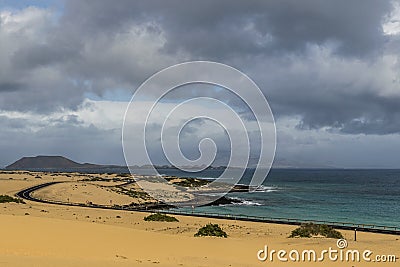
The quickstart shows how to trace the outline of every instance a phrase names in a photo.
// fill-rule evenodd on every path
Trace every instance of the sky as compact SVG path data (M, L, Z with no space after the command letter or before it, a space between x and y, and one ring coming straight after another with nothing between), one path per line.
M216 61L235 67L250 77L259 87L268 101L275 119L277 141L275 166L358 168L400 168L400 1L348 0L325 1L313 0L291 1L229 1L126 0L110 1L69 0L23 1L0 0L0 167L5 166L24 156L47 155L63 155L76 161L106 164L125 164L120 135L124 114L130 99L141 83L155 73L171 65L194 60ZM181 142L183 153L193 159L199 156L198 142L210 134L219 148L217 165L226 162L230 149L223 129L208 121L194 121L185 131ZM180 91L168 96L159 106L161 110L168 110L172 104L201 94L226 101L250 126L254 121L250 110L245 108L242 102L220 88L199 85L182 87ZM158 136L154 133L149 142L155 164L164 164L166 159L159 154ZM153 125L156 132L163 120L157 116ZM257 143L251 148L257 153Z

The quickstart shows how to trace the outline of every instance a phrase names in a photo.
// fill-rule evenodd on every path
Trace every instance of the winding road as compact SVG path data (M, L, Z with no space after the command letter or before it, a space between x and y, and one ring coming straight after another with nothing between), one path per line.
M63 183L61 182L48 182L50 183L46 183L34 186L23 190L17 193L16 196L17 196L23 199L37 202L48 203L53 203L51 202L31 197L31 193L37 190L41 189L45 187L59 183Z
M257 222L282 224L295 225L300 225L306 222L321 223L326 224L336 229L351 230L357 229L358 231L400 235L400 229L395 227L378 226L370 225L369 226L365 225L347 224L347 225L339 223L316 221L317 222L300 220L280 218L281 219L252 216L238 215L233 215L210 213L200 213L198 212L194 213L181 211L165 210L167 208L171 208L171 206L166 204L145 205L124 207L125 206L110 206L88 205L80 203L74 203L56 202L39 199L32 197L31 193L42 188L64 182L48 182L25 189L17 193L16 196L26 200L49 204L69 206L75 206L88 208L92 208L114 210L136 211L141 212L159 212L184 216L201 217L219 219L248 221Z
M63 183L65 182L48 182L25 189L15 194L19 197L26 200L43 203L50 204L69 206L73 206L102 209L122 210L131 211L139 211L148 212L154 209L161 209L169 208L172 206L165 204L152 204L132 206L108 206L94 205L96 204L89 205L81 203L72 203L60 202L45 200L33 197L31 195L34 191L56 184ZM131 182L125 183L130 184Z

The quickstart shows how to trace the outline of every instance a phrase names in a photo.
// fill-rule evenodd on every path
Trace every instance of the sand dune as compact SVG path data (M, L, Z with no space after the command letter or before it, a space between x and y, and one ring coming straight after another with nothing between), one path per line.
M53 205L26 201L26 204L6 203L0 204L0 266L174 266L332 266L397 266L398 263L335 262L301 263L287 263L276 261L259 262L256 253L266 245L272 250L312 249L319 251L331 247L336 249L336 240L324 238L300 239L290 239L286 237L296 226L222 220L177 216L180 221L172 223L158 222L145 222L143 218L146 213ZM353 241L353 231L341 231L349 241L349 249L370 250L377 254L394 254L400 257L400 236L366 233L358 233L358 242ZM74 184L80 176L69 177L65 175L53 176L49 174L21 174L0 173L0 194L12 195L21 189L52 180L67 180ZM228 234L229 238L197 238L193 236L199 228L209 222L218 223ZM106 191L96 191L97 196L107 198Z
M67 183L55 184L44 188L34 192L32 196L36 198L41 199L53 201L60 201L66 203L80 203L84 204L89 203L112 206L113 204L120 205L127 205L133 202L137 202L137 199L124 195L118 193L108 188L110 185L106 186L108 187L98 185L93 183L71 182L65 182Z

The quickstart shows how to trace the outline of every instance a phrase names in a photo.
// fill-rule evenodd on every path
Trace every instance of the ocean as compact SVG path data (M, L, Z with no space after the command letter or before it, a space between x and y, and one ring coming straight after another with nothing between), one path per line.
M352 223L357 224L370 224L386 226L400 227L400 170L349 170L327 169L272 169L264 183L262 192L244 193L229 193L228 197L239 199L242 203L220 206L196 207L195 212L212 212L224 214L238 215L263 216L273 218L289 218L307 220L315 220ZM171 169L159 169L160 174L190 177L215 178L219 176L222 170L209 169L199 173L189 173ZM252 171L247 171L241 181L244 185L249 183Z

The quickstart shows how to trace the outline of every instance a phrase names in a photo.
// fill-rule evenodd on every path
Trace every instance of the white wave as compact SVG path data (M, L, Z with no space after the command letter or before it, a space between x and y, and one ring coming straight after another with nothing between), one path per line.
M262 185L258 187L255 191L256 192L274 192L279 191L279 188L275 186L266 186Z
M251 200L247 200L236 197L228 197L231 199L239 201L240 202L230 204L230 205L247 206L262 206L262 204Z

